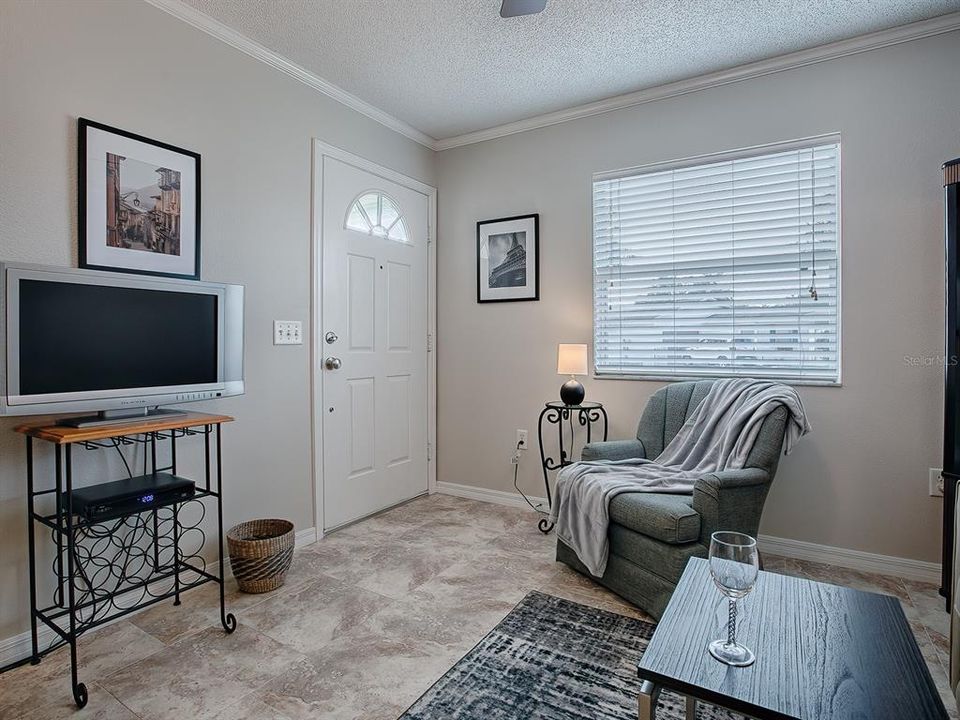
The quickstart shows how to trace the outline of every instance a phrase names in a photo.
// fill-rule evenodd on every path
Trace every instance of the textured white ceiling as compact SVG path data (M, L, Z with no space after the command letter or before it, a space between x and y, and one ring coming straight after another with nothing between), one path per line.
M546 11L535 16L501 19L498 0L184 0L189 5L438 140L843 39L960 10L960 0L548 0Z

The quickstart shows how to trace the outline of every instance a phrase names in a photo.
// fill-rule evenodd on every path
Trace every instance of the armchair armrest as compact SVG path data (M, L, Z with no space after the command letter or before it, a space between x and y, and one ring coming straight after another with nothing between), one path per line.
M585 461L600 460L622 460L638 458L645 458L645 449L641 441L636 439L622 440L590 443L584 446L581 455L581 460Z
M700 543L709 545L711 534L719 529L743 532L756 537L763 507L771 479L767 471L759 468L747 468L705 474L696 481L693 493L693 509L701 515Z

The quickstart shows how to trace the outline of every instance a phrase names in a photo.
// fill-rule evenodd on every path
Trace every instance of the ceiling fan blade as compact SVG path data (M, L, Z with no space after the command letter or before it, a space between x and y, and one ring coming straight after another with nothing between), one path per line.
M506 18L539 13L544 10L547 0L502 0L502 6L500 12L501 17Z

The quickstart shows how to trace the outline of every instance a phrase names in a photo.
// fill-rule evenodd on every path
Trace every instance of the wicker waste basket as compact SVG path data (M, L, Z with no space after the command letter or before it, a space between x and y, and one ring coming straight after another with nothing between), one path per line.
M241 591L249 593L263 593L281 587L292 561L295 542L294 526L291 522L279 519L259 519L240 523L229 530L227 534L228 547L232 571Z

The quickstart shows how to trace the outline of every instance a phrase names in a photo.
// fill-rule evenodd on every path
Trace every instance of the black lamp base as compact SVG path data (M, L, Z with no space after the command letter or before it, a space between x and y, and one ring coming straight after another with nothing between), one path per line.
M560 392L560 397L563 403L570 406L576 406L581 404L585 397L585 390L582 384L575 379L571 379L562 385Z

